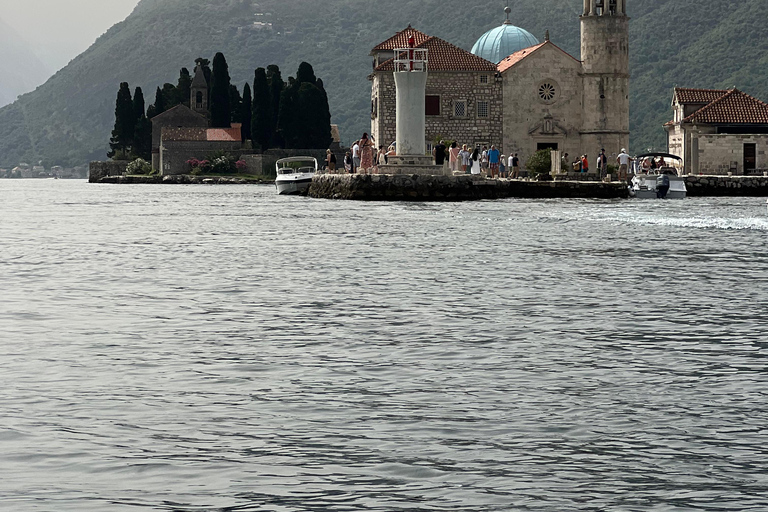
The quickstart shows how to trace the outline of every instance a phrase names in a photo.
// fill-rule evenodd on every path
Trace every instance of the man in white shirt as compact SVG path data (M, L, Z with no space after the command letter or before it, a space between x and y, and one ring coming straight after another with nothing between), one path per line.
M617 161L619 165L619 180L626 180L628 171L629 164L633 159L626 153L626 149L622 148L620 153L617 158Z
M353 164L354 167L352 171L353 173L357 170L356 169L360 167L361 162L360 153L360 147L357 141L356 141L353 146L352 148Z

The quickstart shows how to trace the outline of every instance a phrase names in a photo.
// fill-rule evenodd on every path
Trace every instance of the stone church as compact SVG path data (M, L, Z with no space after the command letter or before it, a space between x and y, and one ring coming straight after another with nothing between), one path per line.
M602 147L613 156L629 146L629 19L626 13L626 0L585 0L581 18L581 59L572 56L550 41L548 32L542 43L524 29L513 25L509 19L510 8L503 24L481 36L470 52L409 27L376 46L371 53L373 57L371 131L378 144L390 144L395 138L394 49L407 47L411 37L416 47L429 49L429 71L426 94L426 139L428 146L439 138L470 144L497 144L505 154L517 153L524 159L540 149L556 149L573 157L587 153L593 160Z

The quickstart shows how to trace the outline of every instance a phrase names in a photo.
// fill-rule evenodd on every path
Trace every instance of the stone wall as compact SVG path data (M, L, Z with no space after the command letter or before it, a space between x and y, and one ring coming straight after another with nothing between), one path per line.
M757 154L757 168L768 168L768 161L766 157L768 150L768 135L704 134L698 137L699 156L698 161L699 167L698 172L702 174L719 175L725 175L729 172L740 175L744 173L744 144L752 143L756 144Z
M426 88L426 96L440 96L440 116L426 116L426 142L431 143L439 137L448 140L455 140L460 144L490 143L500 146L502 139L503 100L501 82L496 80L492 72L435 72L429 71ZM396 139L396 91L393 72L376 72L372 79L372 116L371 133L375 136L376 146L388 145ZM454 106L456 101L465 101L466 109L464 117L455 116ZM478 117L478 105L480 101L488 102L488 117ZM485 77L486 83L481 83L481 77Z
M315 198L381 201L456 201L511 198L598 198L602 199L627 198L629 193L625 183L545 182L506 180L490 180L470 175L456 176L378 175L316 175L307 194Z
M96 183L106 176L122 176L126 171L129 161L95 161L90 163L88 175L89 182Z
M768 176L720 176L704 175L698 176L690 175L685 177L685 181L688 192L688 196L692 197L703 196L748 196L759 197L768 196Z

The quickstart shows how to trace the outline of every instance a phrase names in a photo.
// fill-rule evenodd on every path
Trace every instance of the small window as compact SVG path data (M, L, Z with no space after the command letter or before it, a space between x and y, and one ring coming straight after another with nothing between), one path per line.
M440 96L436 95L427 95L425 99L425 115L430 116L440 116Z
M477 118L489 118L489 101L477 101Z
M465 100L455 100L454 103L454 117L466 117L467 113L467 104Z
M481 75L480 78L480 82L481 84L485 84L489 83L489 79L488 75Z
M198 91L196 94L196 108L202 108L203 106L203 96L202 92Z

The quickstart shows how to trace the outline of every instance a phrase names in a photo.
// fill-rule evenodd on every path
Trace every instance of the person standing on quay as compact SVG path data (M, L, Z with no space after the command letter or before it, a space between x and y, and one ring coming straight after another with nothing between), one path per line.
M367 133L364 133L362 138L360 142L361 149L360 150L361 154L360 158L361 160L360 164L361 172L369 173L374 164L373 151L373 141L369 137Z
M491 145L491 148L488 152L488 157L489 167L491 178L495 178L499 172L500 152L496 149L495 145Z
M326 162L327 167L330 173L335 173L336 169L336 164L337 162L335 154L329 149L327 149Z
M360 146L359 141L355 141L352 147L352 163L353 161L352 169L352 173L355 173L355 170L360 167L361 162L360 155Z
M513 176L517 180L520 176L519 171L520 165L520 161L516 152L512 158L512 162Z
M449 152L450 169L453 174L459 171L459 167L460 163L459 160L460 149L455 141L451 143L451 146Z
M350 152L348 150L345 154L344 160L344 164L346 172L350 174L354 172L354 162Z
M619 165L619 180L626 180L628 171L629 164L633 159L626 153L626 149L622 148L620 153L617 158L617 162Z
M487 175L487 172L489 163L488 158L488 150L487 146L483 146L480 155L481 171L485 171Z
M435 165L440 166L444 166L445 162L446 154L446 147L443 140L440 140L438 144L433 148L433 154Z
M470 174L471 170L471 153L467 150L467 146L468 145L464 144L459 154L461 161L462 168L461 169L464 174Z
M479 146L475 148L470 158L471 162L471 175L481 175L481 155Z

